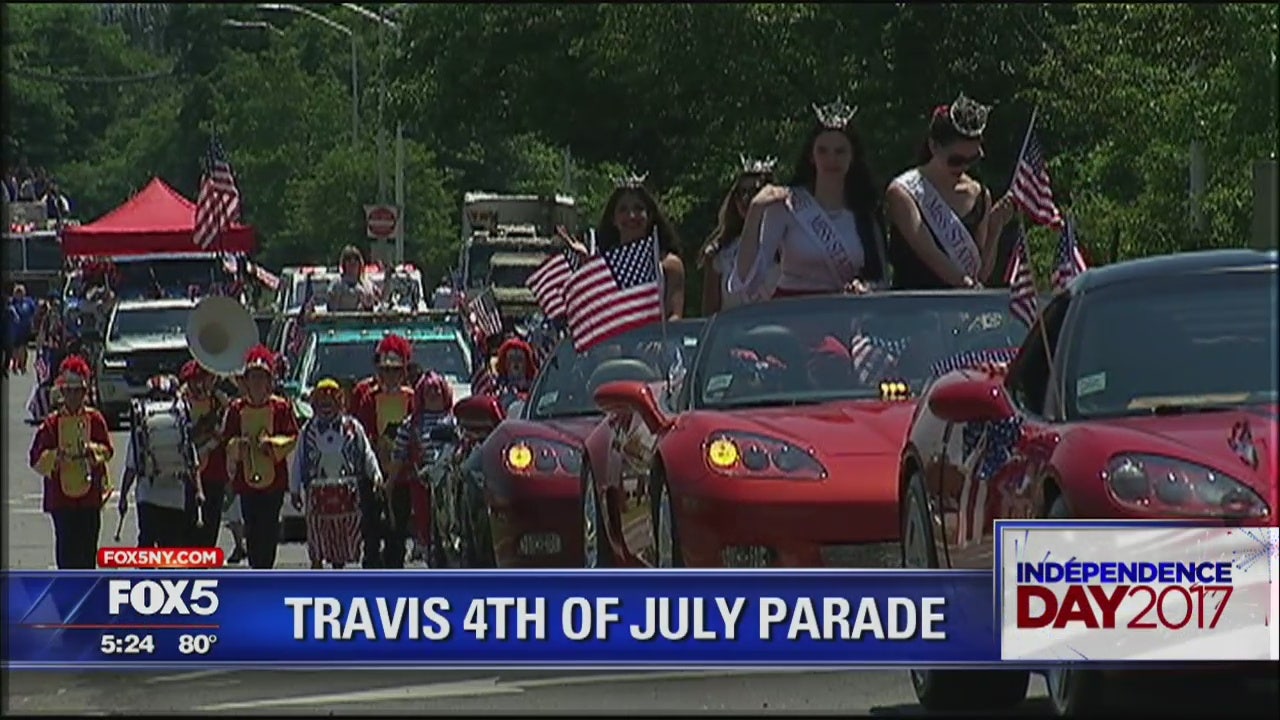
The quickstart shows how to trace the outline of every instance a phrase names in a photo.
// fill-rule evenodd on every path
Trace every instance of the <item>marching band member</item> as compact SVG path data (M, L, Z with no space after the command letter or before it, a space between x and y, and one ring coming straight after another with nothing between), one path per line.
M607 201L596 230L596 252L601 252L657 235L663 275L664 301L668 318L674 320L683 317L685 286L685 268L679 253L680 243L675 228L644 184L646 176L631 175L615 179L615 189ZM581 241L573 239L562 229L557 230L572 250L585 257L590 251Z
M61 299L57 292L51 290L47 299L39 306L35 320L36 346L35 380L27 404L30 424L40 424L58 405L53 398L53 388L56 378L56 371L67 350L67 335L64 323Z
M735 265L745 218L751 202L763 187L774 181L775 159L757 160L740 156L741 168L719 209L717 227L707 240L699 254L698 263L704 270L702 314L708 317L721 309L740 305L740 298L727 292L727 280ZM776 284L776 277L772 277L769 285ZM776 265L772 275L778 275Z
M247 557L243 516L240 500L233 487L226 487L222 510L224 523L233 540L232 552L226 558L227 564L236 565L244 561ZM248 396L243 373L230 377L228 390L233 391L236 397L243 397ZM226 461L226 447L220 443L223 453L224 467L227 467L227 481L229 484L231 476ZM225 409L222 414L225 420Z
M406 484L411 488L413 544L412 559L420 560L425 558L425 551L428 546L431 517L431 497L429 488L417 479L429 461L431 452L442 444L431 438L435 428L455 426L457 422L451 413L454 401L451 388L447 380L441 375L431 372L423 375L415 385L415 412L400 428L397 434L393 451L393 481L399 484Z
M255 569L270 569L275 563L279 538L280 511L288 484L287 458L297 442L298 428L292 405L285 399L273 393L275 356L266 347L259 345L247 351L244 371L245 395L230 402L223 425L222 438L226 448L229 476L240 501L244 522L249 565Z
M168 471L177 468L157 468L154 461L148 463L146 455L148 451L138 426L131 427L126 454L126 465L122 476L118 509L122 516L128 511L128 490L134 489L137 506L138 547L186 547L192 544L195 528L194 506L202 496L196 478L185 478L180 474ZM170 376L158 376L149 380L148 398L158 400L175 398L178 391L178 380Z
M887 279L879 194L874 184L861 138L852 122L856 110L839 101L815 109L816 120L803 146L789 188L767 187L751 202L734 271L729 278L728 292L742 294L744 302L758 302L774 297L845 292L865 292L883 284ZM776 288L769 287L770 271L776 264L780 269Z
M531 389L537 374L537 367L532 347L522 339L513 337L504 341L496 353L496 371L497 395L501 400L503 407L509 407L514 400L525 398Z
M304 490L308 553L312 568L319 570L327 560L335 570L359 559L361 550L361 518L369 514L368 508L377 508L377 493L384 482L376 454L361 424L344 411L340 386L336 380L326 378L318 382L309 399L315 414L302 428L290 478L291 502L297 510L304 510ZM378 548L376 534L370 552L376 555Z
M215 377L192 359L181 368L179 378L182 384L179 392L189 407L191 426L191 437L196 446L200 466L199 470L204 500L200 507L205 525L194 529L192 545L198 547L216 547L221 526L227 479L226 454L218 431L230 399L215 387Z
M361 423L374 446L384 477L391 477L390 471L395 438L400 425L414 413L413 390L404 384L407 365L412 360L412 347L408 340L393 333L385 336L376 348L377 381L359 400L354 415ZM379 567L368 563L381 561L381 567L394 568L403 567L409 528L411 505L408 486L394 485L387 489L385 544L380 559L366 552L365 567ZM369 535L378 535L373 528L366 527L366 550L371 547Z
M98 410L85 404L91 369L82 357L73 355L63 360L59 366L57 384L62 397L61 407L46 418L38 428L29 451L29 463L44 479L43 510L51 515L55 535L56 561L58 569L94 569L101 526L101 509L110 493L107 477L107 463L113 455L113 449L106 420Z
M1007 195L993 205L989 191L967 173L983 156L982 143L990 108L961 94L953 103L935 108L915 167L896 178L886 191L886 205L890 221L889 256L893 265L895 286L906 289L938 289L979 286L994 268L998 238L1015 211L1013 202Z

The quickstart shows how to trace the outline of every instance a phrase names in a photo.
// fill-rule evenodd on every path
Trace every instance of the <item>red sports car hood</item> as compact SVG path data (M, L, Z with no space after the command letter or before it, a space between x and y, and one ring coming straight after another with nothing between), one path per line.
M884 402L873 400L846 400L810 406L755 408L705 414L707 430L736 429L784 439L801 447L813 447L830 456L899 454L902 448L915 407L915 401Z
M600 415L590 415L536 420L538 421L521 421L517 423L511 423L510 428L505 428L506 432L513 436L533 433L539 436L545 436L549 433L561 435L562 439L579 445L586 437L600 422Z
M1221 412L1208 412L1174 416L1145 416L1098 420L1095 426L1110 429L1108 445L1116 451L1148 452L1174 456L1212 467L1251 485L1265 497L1270 498L1276 484L1277 410L1273 405ZM1256 470L1245 460L1250 444L1257 459ZM1246 431L1248 440L1241 442L1240 430Z

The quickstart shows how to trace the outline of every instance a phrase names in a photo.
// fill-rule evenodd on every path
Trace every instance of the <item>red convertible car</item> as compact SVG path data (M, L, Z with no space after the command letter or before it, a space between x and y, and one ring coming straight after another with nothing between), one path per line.
M515 404L505 417L499 404L484 395L461 401L454 410L464 431L487 435L463 461L450 468L435 494L438 509L446 502L457 510L435 513L443 541L454 549L449 553L466 566L536 568L579 567L582 554L579 521L579 479L581 475L582 441L601 419L592 391L606 383L619 380L656 381L665 374L679 375L694 352L705 320L697 319L651 325L631 331L579 355L568 338L560 343L543 365L527 402Z
M903 451L899 476L903 558L906 567L992 568L994 518L1196 519L1240 526L1277 525L1276 252L1234 250L1190 253L1133 261L1088 271L1050 301L1007 370L956 370L939 378L925 394ZM916 693L924 706L941 710L992 710L1021 701L1027 692L1027 672L912 671ZM1099 708L1105 676L1097 670L1052 669L1046 672L1050 697L1058 714L1075 714Z
M710 320L689 373L676 383L622 380L601 386L594 396L607 415L587 439L581 498L584 566L733 567L883 567L899 565L896 467L914 405L914 393L930 380L936 365L980 351L1019 345L1026 330L1008 315L1006 293L998 291L949 291L792 298L723 311Z

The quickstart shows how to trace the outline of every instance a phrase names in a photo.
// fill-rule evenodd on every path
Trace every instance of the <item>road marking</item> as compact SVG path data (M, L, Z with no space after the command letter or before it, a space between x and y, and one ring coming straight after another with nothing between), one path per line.
M144 681L148 684L155 684L179 682L220 675L235 672L234 670L220 669L211 669L170 675L164 675L150 678Z
M836 673L844 670L723 670L719 671L678 671L625 673L598 675L581 675L503 682L497 677L450 682L397 686L349 692L270 698L222 703L197 707L196 711L209 712L354 703L363 703L519 694L531 689L631 682L654 682L734 677L757 675L777 675L803 673Z

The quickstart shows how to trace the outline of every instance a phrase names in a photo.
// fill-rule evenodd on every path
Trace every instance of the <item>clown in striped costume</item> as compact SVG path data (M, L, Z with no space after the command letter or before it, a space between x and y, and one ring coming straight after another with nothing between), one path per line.
M342 394L338 382L326 378L317 384L309 399L315 414L302 428L290 475L291 501L298 510L305 509L309 558L313 569L320 569L326 561L336 570L360 558L362 540L361 507L373 501L371 495L383 481L376 454L362 426L356 419L342 411Z
M411 524L413 547L410 558L414 560L424 560L430 543L431 500L434 493L430 487L419 480L436 461L448 443L431 436L437 428L457 426L452 412L453 398L450 386L445 378L433 372L423 374L415 386L415 411L408 421L400 426L392 453L393 474L395 482L408 484L411 490L412 510ZM438 481L439 475L434 473L430 478L433 483Z

